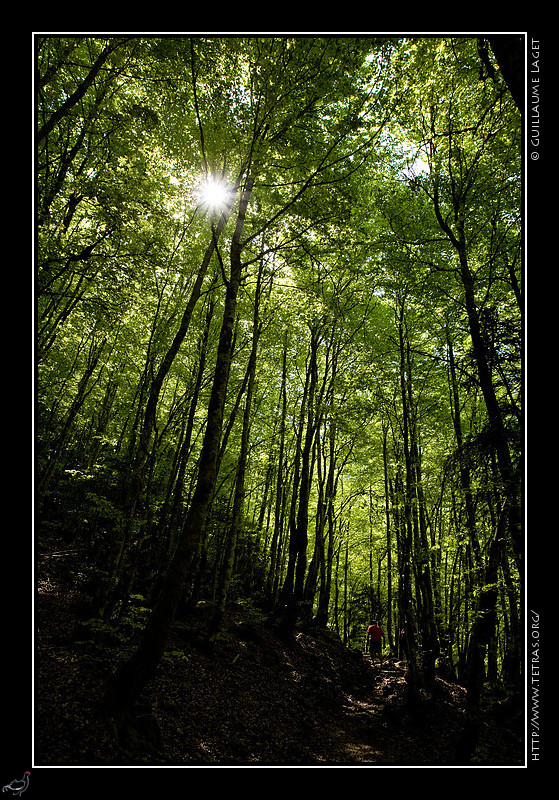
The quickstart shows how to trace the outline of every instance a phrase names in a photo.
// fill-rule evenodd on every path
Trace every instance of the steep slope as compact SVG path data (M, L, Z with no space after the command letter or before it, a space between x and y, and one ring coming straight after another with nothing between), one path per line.
M77 588L75 554L69 550L49 553L42 561L37 608L36 709L35 728L37 765L80 765L273 766L442 765L455 764L455 749L464 719L464 689L438 678L433 693L423 695L420 713L412 718L407 714L405 664L389 659L380 667L373 667L365 654L347 649L336 636L324 631L301 631L288 641L279 637L271 624L253 608L238 606L228 612L223 632L210 650L204 640L205 616L203 607L175 626L165 659L143 702L136 709L135 728L140 738L123 741L99 706L106 675L134 640L123 642L121 630L94 636L80 622L84 601ZM520 765L524 756L520 734L497 724L488 714L474 763L486 765Z

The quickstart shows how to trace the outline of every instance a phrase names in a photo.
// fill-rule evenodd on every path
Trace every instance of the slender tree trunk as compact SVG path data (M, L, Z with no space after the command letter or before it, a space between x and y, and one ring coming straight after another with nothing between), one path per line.
M476 530L475 510L470 478L470 472L463 449L464 444L463 439L460 405L453 346L450 337L450 333L447 327L447 345L449 357L449 367L451 386L451 410L457 446L461 489L464 496L466 511L466 527L478 575L482 568L482 561L481 552Z
M287 408L287 354L288 338L286 329L284 336L284 341L282 367L282 382L280 392L281 401L280 428L279 433L280 439L279 443L274 513L274 523L270 553L270 563L266 587L266 596L273 607L275 603L275 596L279 572L281 531L283 526L284 489L285 485L284 468L285 428Z
M87 458L87 468L91 469L96 461L103 444L103 438L106 432L111 416L111 412L115 401L119 386L118 379L112 374L108 380L104 396L99 413L95 421L95 426L92 430L88 440L90 442L89 451Z
M503 660L503 681L513 687L520 696L523 687L522 680L522 629L516 589L513 583L507 551L503 548L502 559L502 570L505 583L508 606L509 629L506 641L505 652Z
M297 502L299 494L301 470L302 445L310 377L310 371L307 369L304 389L301 404L298 427L295 445L294 463L288 524L289 528L289 540L286 572L281 592L281 604L286 608L293 608L293 601L296 565L298 552L297 531Z
M87 365L79 383L78 388L67 415L62 429L56 440L51 454L38 483L38 491L43 494L48 487L60 455L70 435L73 423L92 387L90 380L96 368L106 343L106 338L99 345L93 337L89 351Z
M304 595L304 600L309 616L312 612L317 586L318 576L324 561L324 535L326 524L326 515L327 505L325 484L327 479L323 467L323 453L319 452L316 459L317 467L317 486L318 492L317 507L315 519L315 539L313 553L309 565L305 582ZM315 439L315 447L321 446Z
M206 316L205 325L200 344L200 354L193 392L190 402L189 410L184 435L178 455L178 467L171 501L171 505L167 527L167 538L166 549L159 568L159 578L153 591L157 594L161 588L161 582L172 559L180 531L180 526L183 503L184 484L190 451L196 411L206 365L207 353L210 327L214 312L215 300L211 295Z
M170 346L161 362L156 375L149 388L148 397L141 427L138 446L123 503L123 518L115 533L107 561L105 578L100 589L98 601L98 613L106 617L111 613L110 598L111 586L118 578L120 569L132 530L137 504L144 487L146 466L148 462L152 438L156 423L156 411L163 383L188 332L194 308L199 298L204 279L212 257L217 247L218 241L229 216L222 213L215 233L207 248L187 305L183 313L180 325Z
M306 434L302 455L301 476L297 522L297 558L294 591L294 602L302 602L304 597L304 583L307 567L306 559L308 540L308 515L312 476L311 459L317 426L317 413L315 402L318 375L317 370L317 355L320 338L317 328L312 331L311 342L310 377Z
M311 457L316 429L315 406L315 397L317 382L317 352L320 338L317 326L311 332L310 354L302 403L296 455L296 469L293 487L292 505L290 515L290 533L288 569L282 592L282 601L284 605L284 615L280 629L288 634L293 630L304 598L304 581L307 567L306 558L308 539L308 508L311 484ZM305 432L303 442L303 427Z
M320 576L321 593L326 590L326 538L325 533L329 507L333 500L335 489L336 456L335 452L336 432L336 424L333 413L334 409L334 389L336 381L339 345L332 339L331 371L326 394L331 411L326 418L324 436L315 435L315 446L318 452L317 457L318 485L319 494L316 517L315 544L311 561L309 565L305 587L305 604L310 615L312 613L317 587L317 582ZM320 625L326 625L327 619L323 614L326 597L324 597L321 608L321 613L315 617L315 624L320 621ZM328 371L326 367L322 390L319 397L319 405L322 404ZM318 418L316 425L318 433L324 420L322 412L317 408Z
M435 215L441 228L457 252L460 268L458 272L463 289L469 332L481 390L483 395L503 486L503 495L509 499L508 512L509 534L519 574L523 577L523 544L521 526L521 509L520 486L511 458L508 440L502 413L493 382L487 346L483 336L475 294L475 280L470 267L466 241L464 217L465 211L465 201L460 192L454 195L454 215L456 222L456 232L451 229L440 207L439 188L436 184L433 198Z
M403 497L402 546L401 554L403 562L400 599L401 615L404 620L406 651L408 670L407 678L408 686L408 704L411 711L415 709L419 696L419 690L422 683L417 656L417 643L418 631L416 614L413 606L412 567L415 563L414 556L414 515L413 511L415 498L411 438L411 412L409 398L410 386L409 388L410 377L407 373L408 367L406 356L406 349L404 325L404 302L402 298L399 314L398 324L400 356L400 387L402 411L402 423L405 466L404 484L402 488ZM416 602L420 601L420 595L416 591Z
M392 607L393 600L392 593L392 536L390 506L389 478L388 461L388 453L387 442L388 430L385 426L383 433L383 457L384 479L385 503L386 536L387 546L387 626L389 644L391 653L395 652L393 630Z
M321 571L321 576L318 607L315 621L317 625L324 627L328 624L331 593L333 564L334 554L334 539L335 525L334 508L335 488L333 487L327 497L327 515L328 529L326 545L326 550L323 569ZM333 444L331 441L331 454L333 459Z
M347 645L348 641L348 633L349 611L348 605L349 571L349 531L346 531L345 553L344 562L344 567L343 590L344 594L343 641L344 645Z
M241 438L241 447L238 462L231 523L226 542L221 578L219 582L216 601L216 609L209 626L209 640L213 641L221 629L230 585L233 574L239 532L242 525L242 516L245 498L245 478L249 447L249 439L252 409L252 405L259 339L261 328L259 317L259 311L262 271L261 266L258 276L254 304L252 348L249 358L247 386Z
M37 142L38 144L48 136L58 122L70 113L73 107L79 103L95 80L109 57L116 49L128 43L129 38L115 40L109 44L106 45L89 71L86 77L80 83L72 94L68 96L58 109L46 120L37 133Z
M458 754L461 759L467 760L472 756L478 741L481 723L481 703L483 689L486 677L485 666L486 653L495 635L498 592L499 569L501 564L503 549L505 545L508 522L507 502L505 502L499 514L492 539L489 546L489 552L484 579L475 610L474 620L468 644L466 666L467 697L466 722L458 747Z

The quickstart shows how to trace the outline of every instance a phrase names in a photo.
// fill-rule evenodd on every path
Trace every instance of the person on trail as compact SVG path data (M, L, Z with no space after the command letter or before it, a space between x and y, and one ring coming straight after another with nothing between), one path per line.
M399 654L402 659L406 658L406 633L403 627L400 632L399 641Z
M376 622L372 622L367 631L367 648L370 653L372 662L375 663L375 656L378 656L381 666L382 664L382 647L385 637L383 630L378 626Z

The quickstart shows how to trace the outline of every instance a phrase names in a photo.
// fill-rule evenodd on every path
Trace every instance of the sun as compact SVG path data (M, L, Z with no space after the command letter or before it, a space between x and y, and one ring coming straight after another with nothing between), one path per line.
M221 212L225 210L230 202L231 196L231 192L228 186L223 180L213 177L209 177L200 185L196 193L196 197L199 204L206 207L210 212Z

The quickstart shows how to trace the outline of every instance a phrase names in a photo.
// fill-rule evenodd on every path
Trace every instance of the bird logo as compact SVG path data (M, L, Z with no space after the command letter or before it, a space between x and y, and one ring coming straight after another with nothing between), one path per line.
M2 787L2 792L11 791L14 796L20 796L27 788L29 784L29 778L30 772L26 771L23 776L22 780L14 780L10 783Z

